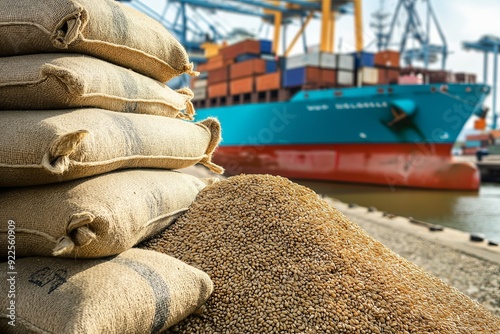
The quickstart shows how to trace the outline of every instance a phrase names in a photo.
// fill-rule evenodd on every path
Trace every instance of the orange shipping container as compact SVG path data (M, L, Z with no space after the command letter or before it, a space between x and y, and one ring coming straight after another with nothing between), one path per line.
M225 63L223 59L211 60L215 58L211 58L205 65L206 71L211 71L219 69L224 67L225 65Z
M210 85L218 83L227 81L228 77L229 68L228 66L224 66L224 67L212 70L208 72L208 84Z
M218 55L208 59L207 63L205 63L203 67L205 71L211 71L222 68L233 63L235 61L233 60L228 60L222 55L220 54Z
M386 68L378 68L378 78L379 84L397 84L399 80L400 73L400 69Z
M250 40L245 40L240 42L223 48L219 50L219 55L224 56L224 59L231 60L235 59L238 56L242 54L260 54L260 42L257 40L252 40L248 39Z
M336 70L330 69L321 69L321 79L320 79L322 84L332 85L332 86L336 84Z
M264 59L252 59L230 65L230 78L233 79L241 78L254 75L255 74L261 74L265 73L266 69L266 63Z
M484 130L486 127L486 120L482 118L481 118L474 121L474 129L477 130Z
M196 71L202 72L206 72L207 71L207 67L206 63L201 63L203 64L198 64L196 68Z
M395 67L399 67L400 65L400 54L398 51L386 50L384 51L376 52L374 60L376 66Z
M233 95L241 94L246 93L252 93L254 88L254 77L248 77L246 78L234 80L230 82L230 94Z
M256 91L260 91L259 92L263 91L276 90L280 88L281 86L281 73L279 72L273 72L275 73L271 73L262 75L256 77Z
M208 86L208 97L211 98L218 97L227 96L228 90L228 86L227 82L225 82L221 83L215 84Z

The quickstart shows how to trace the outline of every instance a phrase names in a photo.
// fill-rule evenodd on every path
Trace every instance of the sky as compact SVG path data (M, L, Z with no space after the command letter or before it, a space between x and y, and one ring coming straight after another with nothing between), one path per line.
M446 69L456 72L468 72L477 74L478 81L483 82L483 68L484 58L483 53L475 51L467 51L462 48L462 41L476 41L486 34L500 37L500 0L434 0L431 2L447 41L448 47L451 53L448 58ZM352 15L344 15L337 18L334 43L336 52L349 52L355 50L354 21ZM228 29L242 27L257 33L261 22L259 18L232 14L225 12L205 13L212 22ZM363 0L364 45L368 45L375 40L375 34L369 24L373 21L371 14L380 8L381 0ZM319 44L320 28L319 19L311 22L307 30L307 40L310 45ZM160 12L163 8L164 0L141 0L146 4ZM384 10L392 14L397 4L397 0L382 0ZM493 85L493 56L489 56L488 84ZM288 40L291 40L299 26L296 24L288 28ZM436 29L432 26L431 41L436 43L440 42ZM473 127L473 117L467 123L464 133L469 132ZM492 113L492 93L487 100L486 105L490 107L490 118ZM302 46L298 42L292 53L301 52ZM497 93L497 109L500 113L500 93ZM418 0L419 8L423 8L424 0ZM267 37L271 38L272 29L270 29ZM438 68L440 63L431 66L431 68ZM423 11L420 17L425 20ZM397 34L403 31L401 29L397 29ZM398 42L399 37L392 41Z

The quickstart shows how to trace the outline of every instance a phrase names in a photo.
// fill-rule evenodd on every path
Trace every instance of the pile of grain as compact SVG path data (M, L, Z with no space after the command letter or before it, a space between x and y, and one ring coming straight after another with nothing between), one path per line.
M174 256L208 273L214 283L214 292L208 302L204 313L190 317L170 330L185 333L429 333L493 333L500 328L500 319L466 296L391 251L366 233L310 190L279 177L251 175L234 177L214 184L204 189L186 214L160 235L140 246Z

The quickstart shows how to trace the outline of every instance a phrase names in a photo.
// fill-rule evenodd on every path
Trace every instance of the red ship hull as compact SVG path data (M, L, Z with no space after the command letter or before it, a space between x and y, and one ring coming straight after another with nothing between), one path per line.
M287 145L253 146L221 146L214 157L215 162L225 167L228 175L243 173L270 174L293 178L387 185L391 187L397 186L454 190L478 190L480 183L480 175L476 166L472 163L455 161L450 154L452 144L334 144L332 145Z

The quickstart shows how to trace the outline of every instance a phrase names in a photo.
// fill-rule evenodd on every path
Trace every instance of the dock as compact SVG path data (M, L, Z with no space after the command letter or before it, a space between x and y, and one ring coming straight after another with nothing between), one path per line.
M475 156L468 155L466 156L455 156L454 159L460 161L468 161L474 163L478 168L480 172L481 176L481 182L491 182L500 183L500 155L491 155L483 157L481 161L477 161Z
M498 280L498 274L500 270L500 247L489 245L487 239L480 242L471 241L471 234L446 227L441 229L434 225L422 224L412 219L382 212L375 209L345 203L328 198L324 198L327 202L345 215L348 219L362 227L368 234L402 257L412 262L434 276L438 277L480 303L490 310L496 315L500 317L500 290Z
M491 182L500 183L500 158L497 159L499 160L487 160L479 162L475 162L480 171L481 176L481 180L484 182Z

